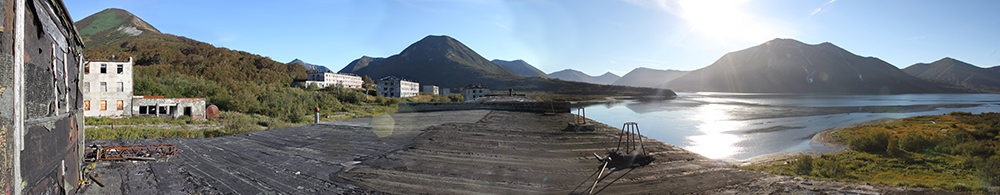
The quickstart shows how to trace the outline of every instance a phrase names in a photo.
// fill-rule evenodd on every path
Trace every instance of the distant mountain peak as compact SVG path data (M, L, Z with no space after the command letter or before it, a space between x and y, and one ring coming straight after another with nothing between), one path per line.
M582 82L607 85L613 83L622 77L615 74L608 72L599 76L592 76L577 70L571 69L565 69L560 71L555 72L548 74L553 78L564 80Z
M292 61L288 63L291 64L298 64L304 67L305 69L310 70L315 70L321 72L330 72L330 69L326 68L325 66L308 63L304 61L297 58Z
M508 71L518 76L527 77L531 77L552 78L552 77L538 69L532 65L523 60L519 59L511 61L508 61L497 59L490 61L502 67Z
M132 37L139 36L145 33L161 34L163 33L137 16L125 10L116 8L109 8L100 12L90 15L79 21L74 23L79 33L83 38L86 45L90 45L95 44L99 45L125 37Z

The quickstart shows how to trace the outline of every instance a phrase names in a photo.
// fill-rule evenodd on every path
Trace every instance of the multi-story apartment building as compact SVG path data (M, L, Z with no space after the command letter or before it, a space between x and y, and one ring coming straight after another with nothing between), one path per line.
M410 81L392 76L388 76L379 80L377 83L378 84L377 93L383 97L410 97L419 95L420 86L419 83Z
M317 83L321 88L338 85L339 84L346 88L362 88L363 82L361 77L354 75L337 73L325 72L317 72L315 73L309 73L307 77L307 81L320 81L323 83Z
M131 56L128 61L91 61L86 63L83 68L83 77L81 86L84 100L83 103L84 116L89 117L122 117L131 116L131 104L133 92L133 62Z

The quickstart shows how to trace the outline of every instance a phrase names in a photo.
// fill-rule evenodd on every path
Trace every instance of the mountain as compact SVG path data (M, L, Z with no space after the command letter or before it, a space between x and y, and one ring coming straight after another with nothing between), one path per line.
M613 83L611 85L619 85L639 87L663 87L664 84L672 80L680 77L690 72L691 71L667 70L659 70L641 67L632 70Z
M144 34L163 34L151 25L125 10L114 8L109 8L78 21L74 25L79 29L79 33L84 40L86 46L97 45L102 45L107 43L130 38Z
M298 64L302 66L307 70L315 70L321 72L330 72L330 71L327 67L320 65L311 64L306 62L299 59L294 59L294 60L288 63L289 64Z
M289 83L295 79L306 79L306 69L299 65L293 65L277 62L266 57L246 52L215 47L210 44L174 35L162 33L154 27L126 10L110 8L91 15L75 23L75 27L80 30L86 45L85 51L88 60L107 60L117 56L119 61L130 56L134 59L137 95L144 93L141 83L145 79L173 74L191 75L226 84L244 82L279 83Z
M461 87L471 84L492 82L515 79L516 76L503 68L487 60L471 49L457 40L447 36L428 36L409 46L398 54L384 59L372 58L366 56L352 62L339 72L367 75L374 79L378 79L387 76L393 76L413 80L424 85L435 85L445 87Z
M918 63L910 66L903 69L903 71L911 75L938 82L960 86L972 89L978 91L984 91L996 93L1000 91L1000 66L996 66L991 68L981 68L952 58L946 57L929 64L923 63Z
M508 61L495 59L490 62L492 62L500 66L514 74L518 76L526 77L530 77L553 78L551 77L535 67L520 59L512 61Z
M810 45L791 39L775 39L753 47L726 54L709 66L691 72L667 83L666 87L679 91L749 92L754 93L835 93L860 94L942 93L961 92L965 91L934 83L909 75L892 65L877 58L858 56L831 43L826 42L816 45Z
M553 78L569 81L573 81L590 83L607 85L612 83L622 77L609 72L599 76L591 76L579 71L571 69L566 69L564 70L555 72L548 74Z

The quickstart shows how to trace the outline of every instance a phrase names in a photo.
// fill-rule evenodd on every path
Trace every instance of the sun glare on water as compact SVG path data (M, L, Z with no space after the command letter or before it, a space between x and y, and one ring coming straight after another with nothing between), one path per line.
M724 132L740 128L741 122L729 120L728 111L734 109L735 106L719 104L707 104L696 108L698 115L692 116L695 120L701 121L701 124L697 126L697 130L705 135L690 136L686 139L692 143L686 149L710 158L723 158L728 157L740 152L743 148L733 145L743 140L740 136Z

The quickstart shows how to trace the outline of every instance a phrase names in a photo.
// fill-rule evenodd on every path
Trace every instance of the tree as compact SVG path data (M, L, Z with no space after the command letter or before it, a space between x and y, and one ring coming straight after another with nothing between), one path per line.
M365 93L366 101L369 93L369 91L370 89L376 86L374 82L369 76L365 75L363 78L363 88L365 89Z

